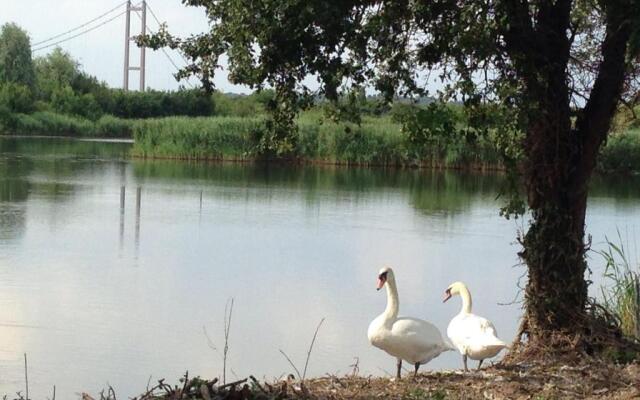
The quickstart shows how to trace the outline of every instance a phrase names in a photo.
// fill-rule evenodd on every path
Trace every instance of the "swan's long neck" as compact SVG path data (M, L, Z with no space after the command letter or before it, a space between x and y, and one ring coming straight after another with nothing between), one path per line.
M398 316L399 308L399 301L396 283L393 275L389 275L387 279L386 285L387 297L387 305L385 310L383 314L386 321L390 321L391 322L396 320Z
M462 307L460 313L469 314L471 313L472 309L472 300L471 295L467 287L463 286L460 290L460 295L462 299Z

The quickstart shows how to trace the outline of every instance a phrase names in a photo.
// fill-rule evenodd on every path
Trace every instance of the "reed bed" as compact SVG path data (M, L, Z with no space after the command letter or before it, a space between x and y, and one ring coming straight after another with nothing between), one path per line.
M202 117L170 117L166 118L141 120L135 125L134 134L135 144L132 151L135 156L158 158L172 158L192 160L221 160L230 159L239 160L251 158L255 155L256 149L254 135L263 126L261 118L221 117L210 118Z
M297 120L296 145L291 158L304 161L348 165L376 166L443 167L489 169L500 168L499 158L489 141L456 143L449 141L418 147L410 141L399 123L394 122L390 116L364 117L360 124L332 121L317 113L304 113ZM171 117L141 121L135 125L133 154L140 157L197 160L254 160L260 157L259 148L259 135L264 126L264 118L214 117L191 118Z

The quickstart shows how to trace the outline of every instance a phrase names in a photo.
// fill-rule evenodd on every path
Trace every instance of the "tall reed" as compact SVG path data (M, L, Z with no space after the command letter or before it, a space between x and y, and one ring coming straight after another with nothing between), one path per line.
M608 284L601 287L604 308L618 319L622 333L629 337L640 339L640 265L638 261L633 262L629 260L628 250L624 245L620 234L618 231L618 244L614 243L607 238L607 249L598 252L604 259L606 264L604 276Z
M141 120L135 125L134 132L135 143L132 154L142 157L175 158L182 159L244 159L252 157L255 153L254 132L262 126L262 120L258 118L218 117L213 118L197 117L169 117L165 118Z

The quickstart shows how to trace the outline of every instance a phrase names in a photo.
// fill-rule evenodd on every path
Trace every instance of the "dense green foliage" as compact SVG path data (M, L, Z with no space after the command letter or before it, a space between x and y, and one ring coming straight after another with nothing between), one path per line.
M630 129L610 135L606 144L601 151L599 169L605 172L640 173L640 128L628 128Z
M220 92L214 91L212 95L213 101L215 105L215 114L221 116L253 117L259 114L264 114L269 104L273 99L273 90L263 90L257 91L248 96L242 95L225 94Z
M4 110L5 113L22 112L29 112L34 109L33 98L31 90L27 86L11 82L0 84L0 110Z
M180 90L173 92L163 92L150 90L143 92L126 92L122 90L109 88L103 83L82 71L78 62L73 59L69 54L57 48L47 55L36 59L37 92L36 97L39 103L39 109L96 119L105 114L123 118L146 118L179 115L214 115L214 106L210 96L198 90Z
M214 106L210 96L198 90L181 90L174 92L167 92L148 90L144 92L125 92L121 90L114 89L110 91L110 96L99 102L103 112L124 118L154 118L158 117L182 115L187 116L206 116L214 114Z
M35 77L33 63L31 57L31 46L28 34L18 26L12 23L6 23L0 29L0 84L7 83L11 83L23 85L33 89L35 82Z

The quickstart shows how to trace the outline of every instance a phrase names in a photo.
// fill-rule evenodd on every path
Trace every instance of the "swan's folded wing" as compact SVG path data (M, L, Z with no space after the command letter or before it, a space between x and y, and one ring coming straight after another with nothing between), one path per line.
M488 320L485 318L481 317L477 317L478 319L478 327L480 331L484 334L492 335L497 337L497 332L494 325Z
M392 326L388 344L394 355L412 363L419 363L423 364L428 362L443 352L452 350L451 346L445 342L439 330L432 324L423 320L405 317L397 319Z
M454 318L451 322L447 331L448 335L454 343L462 341L465 342L479 340L486 340L489 338L493 338L497 339L497 332L493 324L485 318L471 314L469 315L461 316Z
M408 342L411 342L417 345L422 344L430 347L435 344L438 345L442 344L444 347L449 348L444 341L441 332L432 324L423 320L407 317L401 317L396 320L392 327L392 332L393 336L402 337Z
M488 320L482 317L473 316L477 318L476 327L477 325L477 336L476 340L486 346L505 346L506 348L506 343L499 339L497 332L494 325Z

